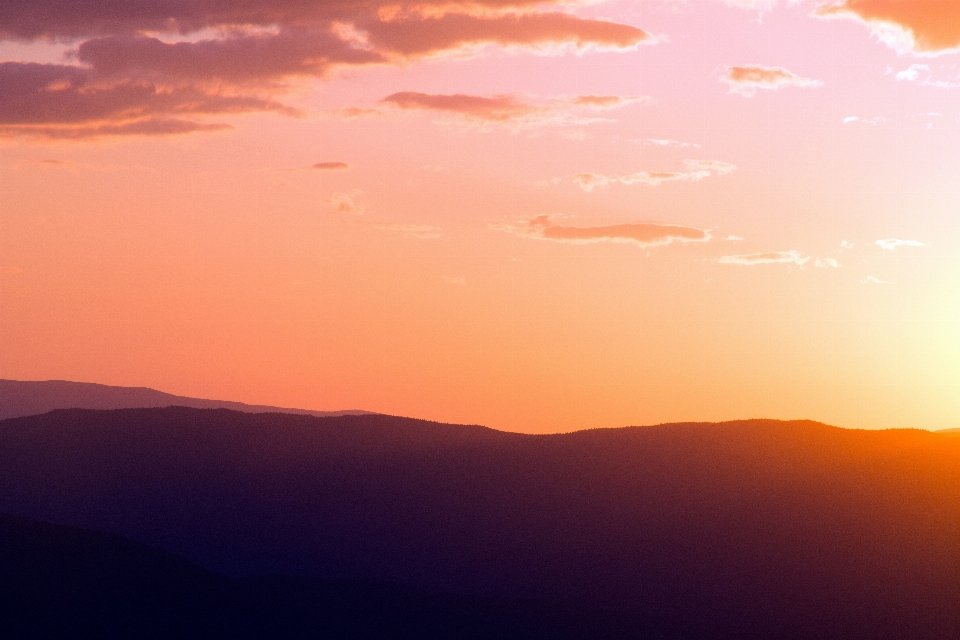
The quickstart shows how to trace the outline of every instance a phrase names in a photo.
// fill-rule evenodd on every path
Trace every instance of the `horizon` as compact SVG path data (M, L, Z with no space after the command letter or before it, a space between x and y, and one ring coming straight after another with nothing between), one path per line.
M830 424L808 419L747 418L714 422L695 422L687 421L596 427L566 431L540 431L536 432L512 431L475 423L446 423L410 416L376 413L358 409L317 410L306 407L281 407L265 405L254 405L227 399L197 398L173 395L160 390L144 387L130 387L64 380L16 380L0 379L0 383L65 383L70 385L89 386L110 390L131 391L148 391L179 400L187 400L234 406L195 406L174 404L141 406L132 400L128 405L114 409L84 405L73 400L66 400L53 393L43 396L41 400L59 405L50 410L71 410L75 409L100 411L174 408L182 408L200 410L223 410L254 414L271 413L294 415L308 415L321 418L332 418L350 416L377 416L459 427L479 427L502 433L522 435L564 435L588 431L696 425L727 425L753 423L805 423L837 429L852 431L879 431L902 430L936 433L960 432L960 427L936 430L919 427L893 427L885 429L866 429ZM49 411L38 412L34 411L20 412L11 417L0 416L0 420L28 417ZM89 405L96 404L96 398L88 398ZM242 409L235 405L247 407ZM331 415L315 415L327 413ZM0 404L0 414L3 408Z
M77 381L151 389L178 396L318 411L357 410L522 433L563 433L601 428L746 419L807 420L853 429L915 428L935 432L960 428L960 112L960 1L904 4L885 0L427 0L420 2L255 0L234 8L214 2L90 3L15 0L0 10L0 379Z

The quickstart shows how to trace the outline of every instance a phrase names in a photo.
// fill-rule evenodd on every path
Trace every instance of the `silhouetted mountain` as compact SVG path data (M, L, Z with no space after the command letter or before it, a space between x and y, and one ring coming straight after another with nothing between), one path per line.
M170 408L105 411L68 410L0 422L0 511L124 535L231 575L278 574L391 582L434 591L560 603L626 612L671 638L959 638L960 629L960 440L950 435L913 430L851 431L811 422L744 421L719 424L678 424L537 436L374 415L327 418Z
M58 409L77 408L106 410L132 408L156 408L179 406L203 409L215 409L220 408L251 413L285 413L318 416L361 415L369 413L364 411L315 411L248 404L237 402L202 399L178 396L143 387L124 387L64 381L28 381L0 380L0 420L10 418L41 414Z
M438 594L396 585L277 576L232 579L213 573L173 555L112 535L0 515L0 614L4 636L24 640L31 638L165 639L324 638L415 639L486 638L605 638L640 637L641 629L624 615L525 601Z

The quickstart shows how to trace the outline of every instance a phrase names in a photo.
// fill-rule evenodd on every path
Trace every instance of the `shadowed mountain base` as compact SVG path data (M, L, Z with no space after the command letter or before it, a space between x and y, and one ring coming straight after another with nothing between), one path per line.
M173 555L116 536L0 515L0 615L5 633L20 640L36 638L161 639L329 638L356 639L567 639L592 638L605 639L655 637L641 632L640 625L621 614L527 601L438 594L396 585L277 576L237 579L215 574Z

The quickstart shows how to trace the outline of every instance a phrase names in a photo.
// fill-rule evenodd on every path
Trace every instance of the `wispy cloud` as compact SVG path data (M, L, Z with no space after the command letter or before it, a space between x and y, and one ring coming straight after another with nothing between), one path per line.
M594 109L616 109L627 105L645 101L647 99L642 96L627 96L605 95L601 96L595 95L583 95L573 98L572 104L579 107L584 107Z
M868 284L890 284L890 282L883 280L871 275L867 275L863 280L862 278L861 283Z
M650 186L658 186L666 182L677 181L699 181L714 175L720 176L727 175L738 168L733 164L716 160L684 160L679 163L686 171L641 171L619 175L608 175L587 172L554 179L553 183L567 181L578 185L582 189L588 192L616 183L628 185L643 184Z
M942 66L934 71L929 64L921 64L917 63L910 66L894 74L895 79L900 82L913 82L920 86L944 89L953 89L960 88L960 76L955 72L955 68L949 69L945 74ZM917 114L921 115L931 115L929 114Z
M514 96L508 95L485 97L461 94L443 95L406 91L392 94L382 99L380 103L406 109L425 110L451 113L470 118L488 121L502 121L520 118L538 112L542 112L545 108L523 103Z
M643 246L665 245L676 242L705 242L711 239L709 231L686 226L656 223L629 223L613 225L578 227L555 224L549 215L541 215L529 220L510 224L491 225L496 229L525 237L578 244L604 242L634 243Z
M893 251L901 247L922 247L927 246L925 243L913 240L893 239L889 239L877 240L875 244L885 250Z
M756 65L732 66L727 68L722 80L728 83L731 93L738 93L746 97L753 97L758 89L769 90L776 90L782 87L800 87L813 88L822 86L822 80L806 78L793 73L781 67L768 67Z
M856 116L848 116L843 119L843 124L847 125L856 123L872 125L876 125L881 124L887 120L883 117L863 118Z
M726 175L736 170L736 165L730 163L717 160L703 160L690 159L681 161L681 165L688 170L696 172L705 171L718 175Z
M779 0L719 0L727 5L740 8L757 10L762 11L770 11L777 5Z
M916 81L921 76L921 72L929 73L931 70L928 64L914 64L909 67L896 73L895 77L897 81Z
M411 91L404 91L389 95L379 101L380 105L407 110L427 111L446 115L470 122L485 124L501 124L516 129L547 126L576 126L612 121L608 116L591 115L591 112L613 110L646 100L641 96L591 96L559 97L536 101L533 97L510 94L483 96L464 94L433 94ZM346 115L351 118L360 115L383 115L383 110L360 110L360 112L349 111Z
M329 198L326 202L332 205L338 213L353 215L362 215L366 210L366 206L362 201L365 192L358 190L354 190L349 192L336 193Z
M333 170L347 170L351 167L348 163L340 161L329 161L325 162L321 162L311 165L311 169L324 171Z
M425 225L395 224L374 224L373 227L378 230L396 234L409 238L422 239L436 239L441 237L441 228L433 226Z
M669 139L642 138L631 140L631 142L638 142L646 146L677 148L700 148L699 144L685 142Z
M811 258L795 250L790 251L770 252L736 255L723 256L716 261L721 264L728 264L750 266L769 264L793 264L802 266L809 262Z

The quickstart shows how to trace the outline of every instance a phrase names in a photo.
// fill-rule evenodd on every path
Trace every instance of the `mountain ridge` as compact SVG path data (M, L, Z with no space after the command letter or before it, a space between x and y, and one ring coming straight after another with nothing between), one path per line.
M221 408L250 413L281 413L310 415L318 417L346 415L359 415L370 413L362 410L321 411L250 404L232 401L213 400L175 395L145 387L128 387L61 380L27 381L0 379L0 420L46 413L53 410L74 408L107 410L131 408L160 408L170 406L181 406L202 409Z
M391 582L446 593L533 600L620 611L654 620L674 638L957 638L960 631L960 441L950 435L918 430L856 431L811 422L737 421L720 424L696 423L535 435L377 415L326 417L178 408L62 411L0 422L0 512L121 535L230 575L278 574Z

